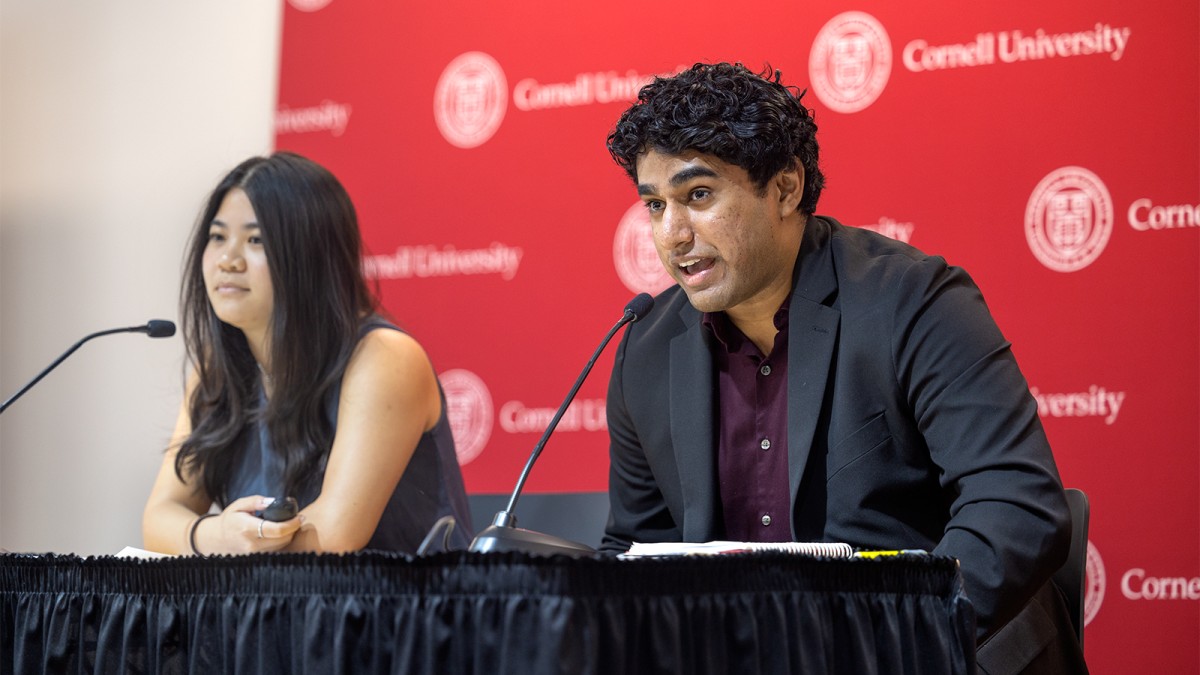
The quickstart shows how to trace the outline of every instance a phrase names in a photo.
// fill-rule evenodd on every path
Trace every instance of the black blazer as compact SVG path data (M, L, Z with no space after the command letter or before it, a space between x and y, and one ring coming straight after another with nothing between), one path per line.
M798 541L843 541L855 546L886 549L917 548L959 558L969 597L977 610L980 639L1017 614L1067 557L1070 517L1058 473L1027 384L977 288L965 272L902 243L819 216L808 220L801 247L789 309L788 366L788 457L793 538ZM650 315L629 327L615 357L607 404L611 440L610 513L602 548L622 551L633 541L704 541L722 537L715 457L716 388L709 333L680 288L674 287L660 294Z

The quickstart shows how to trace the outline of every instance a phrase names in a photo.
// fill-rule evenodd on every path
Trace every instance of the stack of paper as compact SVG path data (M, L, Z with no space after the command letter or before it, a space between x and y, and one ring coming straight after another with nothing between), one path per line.
M666 542L660 543L633 543L628 551L620 556L628 558L685 555L716 555L752 552L783 552L814 556L835 557L850 557L853 552L852 546L845 543L811 542L753 542L711 541L703 543Z

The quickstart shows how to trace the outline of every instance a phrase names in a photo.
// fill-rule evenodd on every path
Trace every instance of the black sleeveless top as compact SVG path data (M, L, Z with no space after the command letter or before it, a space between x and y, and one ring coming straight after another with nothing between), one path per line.
M385 508L367 549L414 553L439 517L449 515L455 517L456 523L449 542L450 548L465 549L473 536L469 507L447 415L445 396L438 383L442 414L435 426L423 434ZM266 424L254 422L246 435L247 441L238 459L229 491L230 501L249 495L283 496L284 456L275 452ZM326 415L335 431L340 397L340 381L328 394L325 401ZM321 464L321 473L309 494L295 495L302 509L318 497L327 454ZM401 330L376 316L365 322L359 338L376 329ZM260 405L265 405L265 394L259 389Z

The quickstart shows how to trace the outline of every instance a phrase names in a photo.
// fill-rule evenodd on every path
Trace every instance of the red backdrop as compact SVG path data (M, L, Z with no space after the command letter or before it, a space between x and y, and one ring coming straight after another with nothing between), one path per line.
M762 4L735 10L727 2L477 3L454 0L423 4L331 0L289 0L285 9L276 145L309 155L334 170L354 198L386 308L427 347L446 388L469 491L507 493L551 415L602 335L634 293L665 287L633 189L604 150L604 137L645 79L701 61L729 60L780 68L786 82L810 89L804 100L815 112L828 186L817 212L885 232L966 268L980 284L1034 391L1066 485L1084 488L1092 500L1086 650L1093 673L1200 672L1200 180L1200 12L1196 3L1048 2L1028 0L975 4L812 1ZM603 398L612 354L604 354L529 480L532 492L605 490L608 458Z

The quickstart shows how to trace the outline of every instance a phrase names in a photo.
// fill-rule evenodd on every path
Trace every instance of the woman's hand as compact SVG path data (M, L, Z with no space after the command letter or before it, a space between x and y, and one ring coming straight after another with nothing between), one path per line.
M298 515L290 520L275 522L265 520L254 515L255 511L261 511L272 503L272 497L248 496L233 501L216 518L208 519L216 522L212 534L204 533L199 540L213 542L206 547L200 544L199 549L205 554L269 552L281 550L290 544L295 534L304 523L304 515ZM200 523L201 528L211 527L206 523Z

